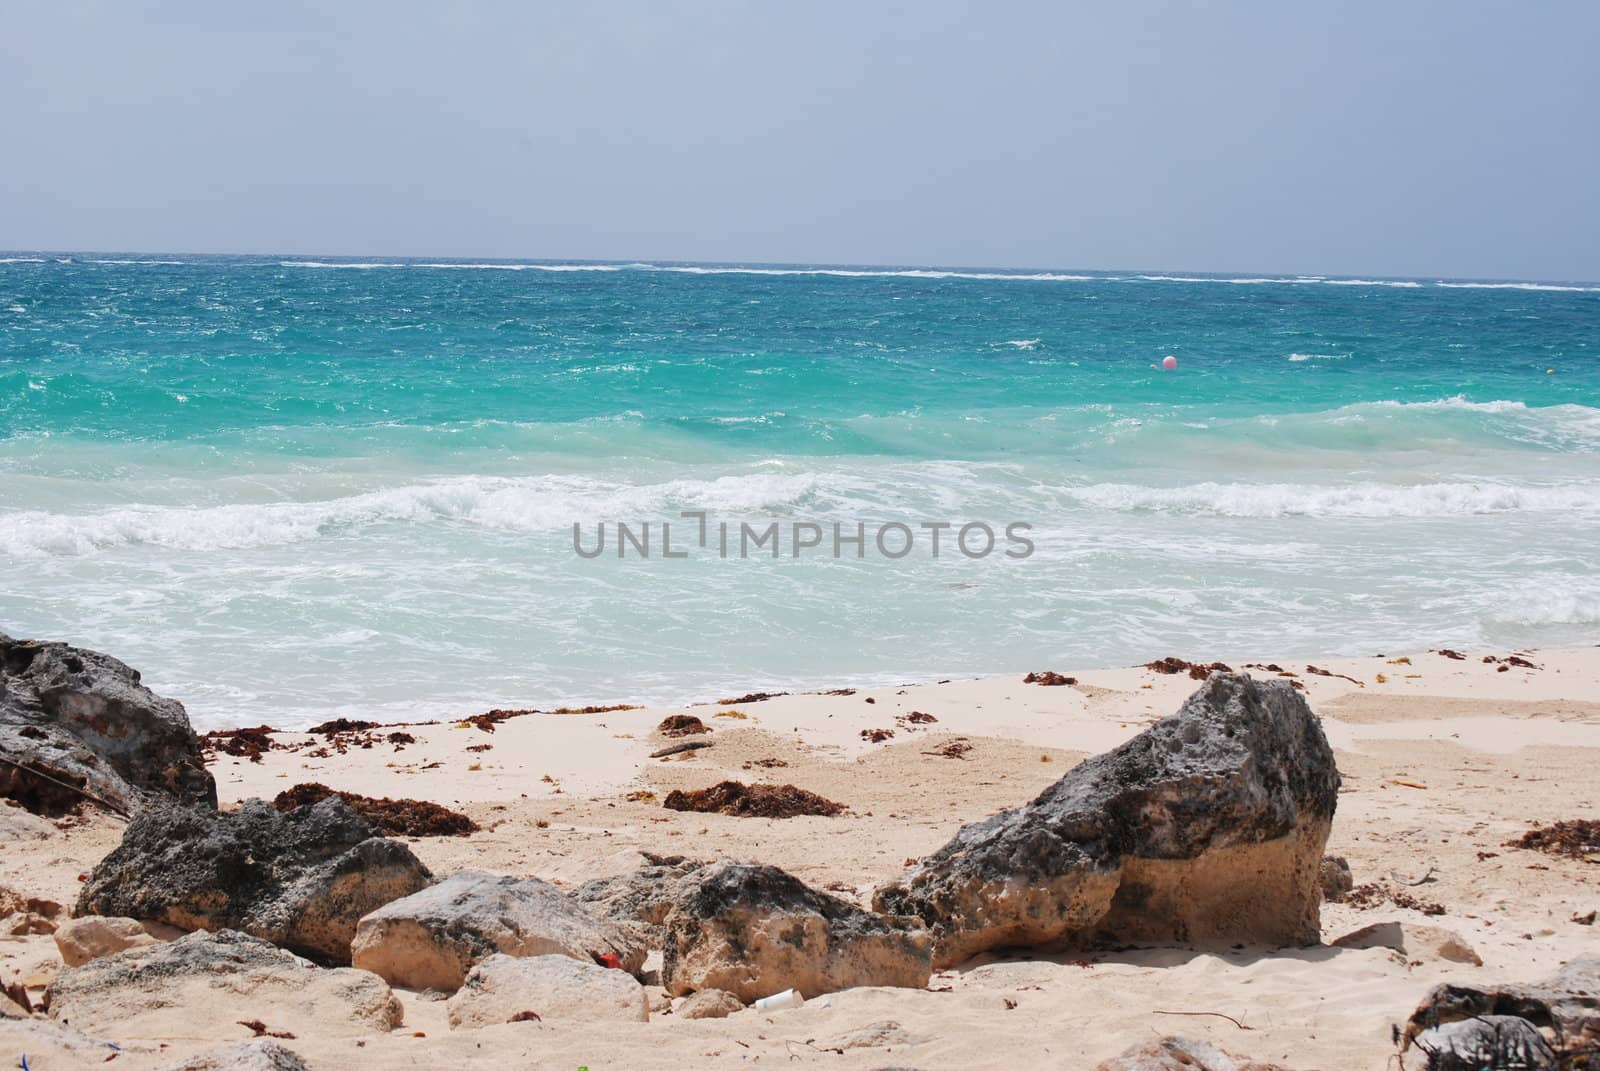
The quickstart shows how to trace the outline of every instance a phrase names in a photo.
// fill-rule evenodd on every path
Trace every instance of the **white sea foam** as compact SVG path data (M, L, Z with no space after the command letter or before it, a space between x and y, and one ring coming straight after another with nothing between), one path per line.
M1494 618L1510 624L1527 626L1586 625L1600 624L1600 590L1583 590L1568 583L1555 587L1523 588L1507 594L1498 604L1501 608Z
M1273 483L1205 483L1174 487L1157 487L1119 483L1103 483L1064 490L1070 498L1089 507L1119 511L1149 511L1250 518L1294 517L1415 518L1527 512L1600 513L1600 483L1538 485L1450 482L1409 485L1366 483L1338 486Z
M1351 355L1350 353L1291 353L1287 359L1292 362L1298 362L1336 360L1348 359Z
M1452 282L1438 281L1434 285L1442 288L1453 289L1525 290L1530 291L1578 292L1600 292L1600 286L1565 285L1549 283L1517 282Z
M85 555L134 544L192 551L242 549L302 542L386 524L459 524L515 532L559 531L576 522L674 518L681 509L702 509L727 515L795 511L813 501L822 481L813 474L759 473L706 480L674 480L656 484L628 485L575 476L529 477L455 477L332 499L198 507L131 506L83 514L31 511L0 513L0 551L19 556ZM847 480L837 483L833 494L848 488Z
M1094 281L1107 277L1053 272L974 272L928 269L901 269L715 266L705 265L668 265L641 263L620 264L437 262L338 262L297 260L279 262L280 267L367 270L419 268L423 269L567 272L608 272L631 271L672 273L696 275L817 276L856 278L962 279L1008 281Z
M1003 344L1023 350L1031 350L1037 347L1043 340L1035 337L1031 339L1024 339L1008 340Z
M1421 288L1424 284L1420 282L1409 280L1331 279L1318 280L1325 285L1358 286L1381 286L1403 288Z
M45 258L31 257L0 257L0 264L35 263L46 263Z
M1437 281L1432 283L1403 279L1332 278L1312 275L1288 276L1204 276L1173 274L1096 274L1043 271L973 271L925 268L782 267L727 265L662 264L645 262L592 263L361 261L280 260L279 267L360 270L411 269L565 272L611 272L634 271L698 275L827 276L849 278L958 279L988 281L1117 282L1163 282L1250 285L1305 285L1370 286L1412 289L1427 287L1474 289L1510 289L1585 292L1600 292L1600 287L1531 282L1478 283ZM96 261L100 263L177 264L181 261Z

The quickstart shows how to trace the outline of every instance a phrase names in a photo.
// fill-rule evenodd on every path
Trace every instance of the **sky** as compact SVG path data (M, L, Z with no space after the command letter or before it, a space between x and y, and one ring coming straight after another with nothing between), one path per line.
M586 0L582 3L10 0L0 8L0 249L1142 269L1600 281L1600 3L1578 2L1155 2L807 0L799 3Z

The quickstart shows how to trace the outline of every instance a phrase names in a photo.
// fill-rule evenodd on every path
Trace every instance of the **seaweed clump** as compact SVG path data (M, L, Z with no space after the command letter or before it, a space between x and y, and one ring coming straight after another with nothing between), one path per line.
M322 783L300 783L278 794L272 804L279 812L290 812L300 807L313 805L331 797L339 798L370 823L376 831L387 836L463 836L478 831L478 825L468 816L428 801L408 799L375 798L353 793L333 790Z
M1542 851L1550 854L1593 862L1600 862L1600 821L1588 819L1563 820L1527 831L1519 837L1507 842L1508 847Z
M728 780L704 789L686 791L677 789L668 794L663 803L664 808L680 811L703 813L717 813L740 817L787 818L799 816L836 816L846 809L844 805L793 785L751 784Z

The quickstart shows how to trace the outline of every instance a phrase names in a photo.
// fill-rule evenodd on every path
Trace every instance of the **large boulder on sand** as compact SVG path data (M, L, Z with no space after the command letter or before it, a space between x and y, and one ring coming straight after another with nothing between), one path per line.
M925 987L931 974L930 937L917 920L877 915L815 890L776 867L723 862L698 870L668 917L661 981L673 996L710 988L726 990L746 1003L793 987L806 997L857 986Z
M368 823L339 799L332 799L283 814L262 800L248 800L234 813L168 806L148 808L129 823L121 843L93 869L76 905L76 914L120 916L164 923L185 930L237 929L326 964L348 964L357 922L372 910L431 885L431 875L403 842L374 836Z
M432 886L385 905L360 920L350 949L354 966L373 971L394 984L420 989L456 990L474 964L496 952L521 957L560 954L588 963L598 954L614 954L624 969L634 973L643 966L647 950L616 924L594 916L555 887L536 878L522 879L463 870Z
M191 933L175 941L126 951L63 971L48 988L50 1018L92 1034L120 1038L191 1037L199 1033L225 1041L230 1033L242 1040L253 1032L240 1021L257 1021L274 1030L288 1029L306 1036L339 1037L386 1033L402 1022L402 1008L387 984L373 973L346 968L320 969L288 952L241 933L226 931L215 933Z
M648 1021L648 1001L644 988L628 973L560 955L514 957L495 954L472 968L462 988L447 1001L447 1017L452 1028L491 1026L533 1018L543 1021L595 1022L600 1021Z
M1284 681L1254 682L1249 676L1217 672L1172 715L1118 748L1082 763L1030 803L967 826L909 875L877 892L873 905L882 912L922 917L935 935L935 965L947 966L994 947L1046 944L1174 945L1195 947L1311 945L1319 941L1319 867L1341 783L1330 746L1305 700Z
M157 695L141 684L138 671L105 654L57 642L17 640L0 633L0 759L0 797L14 799L34 813L59 815L91 798L128 814L149 800L163 798L216 807L215 781L204 765L196 736L180 703Z

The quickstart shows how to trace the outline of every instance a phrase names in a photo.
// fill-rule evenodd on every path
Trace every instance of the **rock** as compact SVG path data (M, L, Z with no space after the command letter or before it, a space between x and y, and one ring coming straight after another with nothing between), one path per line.
M1006 946L1172 945L1190 947L1311 945L1320 941L1320 865L1340 782L1328 741L1303 698L1284 681L1257 682L1245 675L1215 672L1178 712L1125 744L1079 765L1030 803L962 828L957 836L906 877L878 891L873 903L879 912L922 917L935 935L935 966L950 966L988 949Z
M94 959L115 954L130 948L141 947L182 937L184 931L164 924L119 917L87 916L64 921L55 931L54 938L63 963L68 967L79 966Z
M1555 1052L1534 1024L1517 1016L1491 1015L1478 1018L1450 1022L1421 1032L1409 1042L1425 1055L1429 1071L1480 1071L1485 1068L1514 1068L1523 1071L1555 1071L1559 1066Z
M160 1071L310 1071L309 1067L298 1055L275 1040L262 1038L206 1052L182 1061L165 1065Z
M204 766L198 741L181 703L156 695L140 683L140 673L108 655L58 642L20 641L0 633L0 757L0 797L14 799L35 814L60 815L76 808L88 796L126 814L157 798L216 807L214 779Z
M594 1022L599 1021L647 1021L649 1015L644 988L626 972L579 961L563 954L521 957L493 954L473 967L459 991L446 1002L447 1015L452 1028L477 1027L505 1024L530 1011L542 1021Z
M54 933L57 927L56 921L64 914L64 907L54 901L28 896L6 886L0 886L0 934L13 936L42 935Z
M1430 961L1444 961L1482 966L1482 961L1474 949L1455 933L1442 927L1389 921L1369 925L1333 940L1332 946L1351 949L1387 948L1400 952L1407 960Z
M1157 1040L1137 1044L1116 1057L1099 1063L1094 1071L1285 1071L1280 1066L1235 1058L1205 1042L1175 1037L1164 1037Z
M334 799L284 814L262 800L248 800L234 813L170 806L150 807L130 821L120 845L95 866L77 904L76 914L132 917L191 930L237 929L327 964L349 964L351 942L359 919L391 901L411 894L431 884L431 875L402 842L372 836L370 826L341 801Z
M678 1018L692 1019L722 1018L744 1010L745 1004L731 993L715 988L700 990L688 996L676 1010L675 1014Z
M926 987L931 971L930 937L916 920L874 914L812 889L777 867L722 862L701 869L687 880L684 895L667 917L662 976L664 987L676 996L707 988L722 988L746 1003L793 987L807 997L856 986Z
M4 991L0 991L0 1020L7 1019L26 1019L31 1017L29 1011L16 1002Z
M679 856L664 857L645 853L646 865L631 873L586 881L573 891L570 896L593 912L638 932L650 947L661 947L665 939L665 919L674 903L683 894L684 880L706 864Z
M45 935L54 933L57 925L50 920L31 913L23 912L0 917L0 935L14 936Z
M29 896L7 886L0 886L0 915L7 915L15 913L25 913L52 920L64 915L65 908L57 902L42 898Z
M1532 985L1506 984L1482 987L1447 983L1436 986L1421 1002L1407 1023L1402 1053L1428 1031L1455 1022L1490 1016L1513 1016L1552 1030L1558 1054L1576 1054L1600 1047L1600 956L1572 960L1549 979Z
M123 1038L193 1037L199 1023L206 1033L221 1037L229 1030L247 1033L240 1021L262 1021L270 1027L314 1036L339 1037L386 1033L402 1022L403 1010L388 985L372 973L348 968L325 969L313 966L290 953L242 933L226 930L216 933L192 933L172 942L127 950L62 972L48 988L49 1017L90 1033Z
M551 885L534 878L520 879L464 870L435 885L385 905L360 920L351 947L353 965L379 974L391 983L417 989L456 990L474 964L496 952L520 957L562 954L590 964L595 954L615 954L624 969L634 973L642 968L647 949L617 924L601 919Z
M1339 901L1354 888L1353 875L1348 863L1343 857L1330 855L1323 858L1320 865L1319 879L1324 899L1333 902Z

